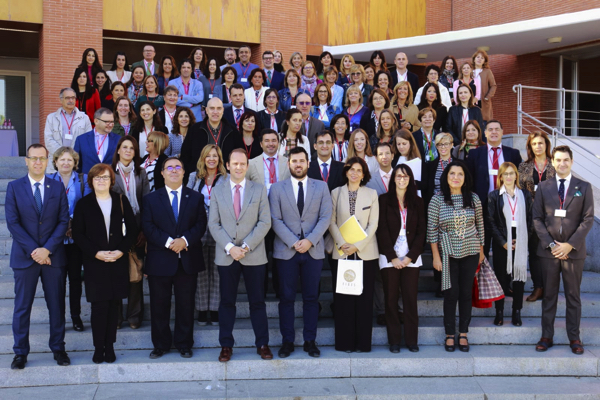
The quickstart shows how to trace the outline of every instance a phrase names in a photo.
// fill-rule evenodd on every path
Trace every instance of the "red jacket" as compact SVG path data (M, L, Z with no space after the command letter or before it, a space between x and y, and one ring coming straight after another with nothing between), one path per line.
M101 103L99 94L96 89L94 93L90 98L85 101L85 112L89 118L93 127L94 125L94 115L95 111L101 107ZM80 103L79 97L76 102L76 106L80 111L83 107Z

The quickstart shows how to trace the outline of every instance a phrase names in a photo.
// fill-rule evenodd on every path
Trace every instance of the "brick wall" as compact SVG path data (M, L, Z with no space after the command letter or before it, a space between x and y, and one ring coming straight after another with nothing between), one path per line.
M452 29L452 4L453 0L428 0L426 6L426 35L434 34L453 30Z
M40 92L40 142L44 142L43 132L47 115L60 107L58 96L60 89L70 86L74 71L79 64L84 50L89 47L96 49L102 62L103 1L91 1L43 0L43 27L40 35L39 52ZM67 23L65 17L71 15L76 8L77 12L77 23Z

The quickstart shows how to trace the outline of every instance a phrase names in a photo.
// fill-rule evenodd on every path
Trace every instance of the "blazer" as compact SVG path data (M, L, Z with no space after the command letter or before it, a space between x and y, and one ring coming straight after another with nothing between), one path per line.
M146 69L146 65L145 60L139 60L141 61L134 62L131 66L131 71L137 67L138 66L139 66L143 67L146 74L147 76L148 74L148 73ZM157 62L153 61L154 71L155 75L156 74L158 73L159 65Z
M53 154L64 144L63 129L63 124L72 123L68 115L66 121L61 113L63 109L61 107L56 112L48 114L44 130L44 140L49 153L49 160L53 160ZM73 137L71 140L71 147L73 146L78 136L83 134L92 130L92 126L89 117L84 113L75 108L73 111L74 113L71 129L71 133ZM51 162L49 162L48 170L54 171L54 169Z
M539 243L537 251L537 255L544 258L554 258L547 246L554 241L567 242L573 246L573 250L569 253L568 257L575 260L585 260L587 255L586 248L586 237L594 224L594 203L592 186L587 182L572 176L565 198L563 209L568 213L566 218L554 217L555 210L560 208L558 194L557 178L549 179L538 185L536 199L533 203L533 219L534 227L539 238Z
M150 193L149 182L145 171L142 167L139 176L135 176L136 186L136 195L138 204L140 208L140 212L137 214L135 216L138 229L141 230L141 212L143 209L143 199L146 195ZM115 193L120 194L127 197L126 187L120 174L118 171L115 171L115 183L112 189Z
M397 257L394 247L402 227L402 221L396 193L387 193L379 196L379 227L377 231L377 240L380 253L386 256L388 262ZM417 196L415 204L407 206L406 231L406 236L409 252L405 255L414 261L423 253L427 231L427 220L426 220L423 200Z
M469 156L466 161L470 173L472 177L473 187L472 191L476 193L484 206L488 195L490 183L489 184L488 149L488 145L469 150ZM502 151L505 162L511 162L516 166L520 165L522 159L519 150L507 146L501 145Z
M257 99L255 94L255 90L251 87L247 88L244 92L245 100L245 107L252 110L256 112L260 112L265 109L264 102L265 93L268 87L262 86L260 90L259 98Z
M184 182L187 182L187 178L192 171L195 171L202 150L209 142L210 129L208 127L208 120L202 121L195 124L190 128L182 145L180 158L184 166L186 172ZM218 139L217 145L222 150L223 160L228 160L232 150L238 148L244 148L244 144L241 134L231 125L227 121L222 119L221 122L222 126L222 130Z
M422 159L424 164L426 159L425 156L425 149L423 143L424 137L424 133L422 129L420 129L414 132L413 133L413 137L416 143L416 144L421 156L421 161ZM435 146L435 137L439 132L435 128L432 130L431 145L431 146ZM433 153L435 154L433 155L437 157L437 153ZM421 180L424 181L423 177Z
M481 98L481 81L479 77L473 79L468 84L472 91L475 98L476 98L478 102ZM460 85L465 83L457 78L453 83L453 98L455 103L459 105L458 93L458 89Z
M451 107L448 113L446 123L447 130L453 137L454 145L458 145L462 142L463 114L464 107L461 105L457 105ZM484 126L482 116L481 109L476 106L468 108L468 120L476 120L479 124L480 127Z
M76 103L76 107L79 111L85 108L84 112L88 117L91 122L92 126L94 126L94 115L95 111L101 107L101 102L98 90L94 89L94 93L90 98L85 100L85 107L80 102L78 97Z
M257 114L259 126L259 130L266 129L271 129L271 115L265 110ZM285 113L279 110L275 114L275 119L277 126L276 132L279 132L285 120ZM233 110L232 113L233 116Z
M528 191L531 195L532 199L534 201L536 192L533 178L533 174L537 172L534 165L536 163L533 161L529 162L525 161L518 166L519 177L519 181L522 188ZM552 165L550 158L547 158L546 175L546 180L549 180L555 177L556 173L555 169Z
M484 68L479 75L481 83L481 105L483 120L488 121L493 119L492 98L494 97L497 87L496 81L492 72L490 68Z
M295 108L295 98L300 94L308 94L310 97L310 93L306 90L298 87L296 96L292 98L289 88L284 88L278 91L279 97L279 109L285 113L291 108Z
M203 85L200 81L190 78L188 94L185 93L185 90L181 76L170 81L170 85L177 87L179 92L179 98L177 102L177 107L189 107L193 112L197 122L202 121L202 106L204 99L204 90Z
M213 98L214 97L221 99L226 109L231 106L231 102L229 98L228 91L228 90L225 83L222 83L219 87L215 87L213 94Z
M284 81L285 75L282 73L275 70L273 70L272 76L270 84L267 84L267 82L265 82L265 86L272 88L278 91L284 88ZM265 74L267 74L267 72L265 69ZM268 80L268 75L267 78Z
M440 164L440 159L439 154L434 160L424 163L422 167L421 184L422 196L424 203L427 208L431 200L434 195L435 183L435 176L437 169Z
M407 70L407 79L406 79L409 83L411 87L413 94L416 94L420 87L419 82L418 76L414 73L410 71ZM393 88L398 84L398 74L396 69L390 70L390 72L392 79L392 83L394 83L390 86Z
M171 76L167 82L167 85L165 85L165 78L164 76L160 76L156 73L153 75L157 77L158 85L158 92L160 95L164 95L164 91L171 81L180 76ZM157 71L159 70L154 70Z
M95 191L84 197L77 203L73 220L72 233L75 244L81 249L85 276L86 299L91 302L126 298L129 293L129 259L128 252L132 247L138 235L138 229L128 198L111 191L110 193L112 200L109 232L106 231L104 216L97 200ZM99 260L95 257L98 251L112 251L119 250L124 255L115 262L106 262ZM123 222L125 226L126 234L123 234ZM123 211L121 211L121 199L123 206Z
M44 178L44 192L41 216L37 214L33 193L28 175L8 183L5 202L5 216L8 229L12 237L12 244L10 256L10 268L15 269L25 269L37 263L31 257L31 253L37 248L43 247L50 251L51 267L58 268L64 267L67 263L63 243L70 219L68 202L63 184L47 177Z
M330 192L339 187L344 185L343 172L344 163L331 159L331 163L329 169L329 173L327 183ZM318 157L314 157L309 163L308 172L308 177L316 180L323 181L322 170L321 163Z
M263 154L250 160L246 178L253 182L265 185L264 162ZM290 173L288 165L288 158L280 154L278 156L278 181L284 181L290 177Z
M361 92L362 90L363 100L363 104L366 108L368 105L368 100L371 93L374 89L374 87L368 84L364 83ZM346 99L346 93L349 87L353 86L354 84L347 83L342 87L344 87L344 91L343 98Z
M246 179L242 204L239 219L235 217L231 185L231 180L227 178L224 183L215 187L211 195L214 199L211 203L209 214L209 226L210 232L216 243L215 264L221 266L227 266L232 264L235 259L224 250L228 243L232 243L236 246L247 244L250 250L239 262L246 266L263 265L267 263L267 258L264 239L271 227L271 219L269 203L266 189L263 185Z
M204 205L204 198L202 194L184 186L183 185L180 200L178 217L176 221L173 211L167 188L160 189L144 197L142 220L143 231L147 239L147 254L144 272L149 275L158 276L174 276L177 272L179 261L187 274L195 274L205 269L201 240L206 230L207 222L207 217ZM185 237L188 244L187 249L178 254L166 247L167 240L171 238L175 239Z
M383 195L381 194L387 193L388 189L384 184L380 174L380 170L372 172L371 174L371 178L366 184L366 186L376 191L378 195ZM391 170L390 173L392 172Z
M224 108L223 119L224 119L232 126L239 130L239 126L236 124L233 106L229 106ZM243 107L243 111L240 115L240 119L242 114L247 111L250 111L256 114L257 113L250 109L249 108ZM257 118L254 119L257 120Z
M414 132L421 127L421 123L418 119L419 110L417 106L413 104L399 108L397 104L394 104L392 108L393 109L393 113L397 116L398 122L403 121L409 122L412 126L412 132Z
M99 163L111 164L117 149L117 144L121 137L113 132L110 132L108 138L108 147L105 155L103 159L99 161L98 153L95 141L95 135L93 130L80 136L76 139L74 149L79 155L79 164L77 172L87 174L93 166Z
M272 220L272 227L275 233L273 258L286 260L290 259L297 253L293 246L301 237L304 232L304 237L311 242L312 246L307 253L314 259L325 259L323 237L330 224L332 209L331 197L326 183L308 178L306 186L306 197L302 216L300 216L293 190L291 178L274 184L271 188L269 198Z
M327 121L323 121L320 117L320 110L318 106L312 106L310 110L310 116L323 122L325 130L330 128L330 122L334 116L342 112L342 109L337 107L330 103L327 107L325 113L327 117Z
M309 142L311 159L315 158L317 157L317 153L314 147L316 140L317 133L319 133L325 130L324 123L318 119L311 116L309 116L309 127L307 132L303 121L300 132L307 137Z
M358 190L355 207L355 215L360 225L367 234L367 238L353 244L358 248L357 254L363 261L374 260L379 258L379 250L377 244L376 235L379 219L379 205L377 192L373 189L361 186ZM338 228L351 217L349 206L349 194L348 185L344 185L332 191L332 215L329 230L331 239L328 238L328 243L332 239L332 258L336 260L345 257L339 255L337 250L346 242Z
M204 99L202 103L203 106L206 107L209 100L213 97L215 97L214 92L218 92L220 87L221 87L222 81L220 77L214 80L211 86L210 80L204 75L198 78L198 79L202 84L204 92Z
M491 236L496 244L503 246L507 243L507 229L505 216L503 211L504 209L504 197L499 194L499 188L489 193L488 198L488 213L484 214L488 228L488 235L491 231ZM528 238L531 233L533 228L532 217L532 200L531 195L527 190L522 190L524 197L526 209L526 216L527 230Z

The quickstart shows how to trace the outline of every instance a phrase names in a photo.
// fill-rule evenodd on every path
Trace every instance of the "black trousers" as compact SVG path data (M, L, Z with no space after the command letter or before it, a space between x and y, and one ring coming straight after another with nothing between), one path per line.
M65 279L65 289L66 287L67 276L69 283L69 297L70 313L71 317L79 317L81 313L82 281L82 254L80 248L75 244L68 244L64 246L67 260Z
M91 302L91 322L93 342L94 347L112 347L116 341L117 329L118 306L121 300L119 299L114 299L112 300Z
M154 348L165 350L169 350L173 343L177 349L192 348L194 343L193 335L194 319L194 302L197 283L197 273L191 274L185 273L180 260L176 274L172 276L148 276L148 281L150 293L151 323L151 335ZM173 293L175 297L175 327L173 335L170 326L171 297Z
M418 311L417 304L418 284L420 268L407 267L400 269L389 267L381 270L385 303L385 312L388 341L390 345L399 345L401 341L402 330L397 310L398 306L399 292L398 288L401 288L404 311L404 320L405 342L408 345L418 345Z
M363 352L370 352L372 343L373 313L373 303L375 276L379 271L378 259L374 260L363 261L363 291L361 295L357 296L334 293L335 309L334 321L335 325L335 349L339 351L354 351L359 350ZM338 260L333 260L332 265L332 271L335 270L337 276ZM356 257L357 260L361 258Z
M273 229L270 229L264 239L268 260L265 270L264 279L264 293L265 298L268 290L268 274L269 268L272 272L272 283L275 294L278 299L279 297L279 275L277 265L272 256L273 250L273 246L275 235Z
M543 259L537 256L537 250L539 243L539 236L538 238L537 233L534 229L530 234L528 243L529 261L529 267L534 288L543 288L542 265Z
M461 258L449 257L449 265L451 284L451 288L444 291L444 323L446 335L456 335L456 306L458 302L459 314L459 333L467 333L471 318L472 304L472 291L475 275L479 262L479 253Z
M512 274L507 273L507 260L508 252L501 246L495 242L493 242L492 247L494 256L493 265L495 274L504 292L505 296L513 296L513 310L521 310L523 306L523 299L525 282L512 281ZM495 306L496 310L503 310L505 299L502 299L495 302ZM516 240L516 228L512 228L513 239L514 237ZM513 250L512 257L514 262L515 253Z

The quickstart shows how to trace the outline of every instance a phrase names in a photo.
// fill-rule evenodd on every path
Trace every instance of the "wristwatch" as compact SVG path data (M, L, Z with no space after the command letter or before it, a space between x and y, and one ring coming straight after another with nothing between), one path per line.
M553 242L549 244L548 247L550 250L554 250L552 249L557 245Z

